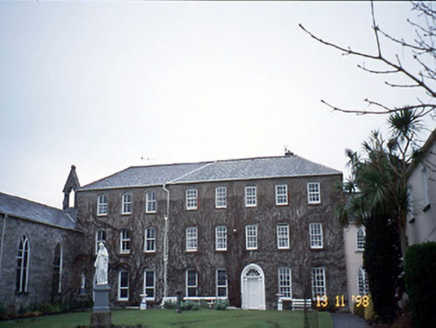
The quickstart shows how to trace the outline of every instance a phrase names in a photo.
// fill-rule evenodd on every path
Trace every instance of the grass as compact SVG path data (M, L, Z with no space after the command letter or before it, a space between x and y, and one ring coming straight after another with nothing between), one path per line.
M136 325L140 324L145 328L161 328L165 327L194 328L206 327L211 328L225 327L230 328L234 327L241 328L278 328L282 327L291 328L303 328L303 312L281 311L248 311L234 310L220 311L203 309L198 311L189 311L179 314L172 310L148 310L144 311L132 310L112 311L112 324L119 325ZM26 319L15 320L6 322L0 322L0 328L75 328L79 325L90 325L90 312L83 312L79 313L75 313L55 315ZM330 314L327 312L320 312L318 315L318 328L332 328L333 326Z

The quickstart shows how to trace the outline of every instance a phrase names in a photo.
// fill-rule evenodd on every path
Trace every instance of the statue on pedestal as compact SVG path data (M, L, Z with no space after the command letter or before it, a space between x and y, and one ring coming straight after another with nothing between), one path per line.
M96 269L95 276L96 274L97 285L107 285L108 283L108 271L109 257L108 252L106 248L102 242L101 241L98 245L99 249L97 255L94 265Z
M111 314L109 304L109 296L111 289L108 283L108 275L109 257L108 252L104 244L101 241L98 245L98 250L96 259L94 264L95 268L95 275L96 283L93 289L93 298L94 302L93 311L91 315L91 328L111 328Z

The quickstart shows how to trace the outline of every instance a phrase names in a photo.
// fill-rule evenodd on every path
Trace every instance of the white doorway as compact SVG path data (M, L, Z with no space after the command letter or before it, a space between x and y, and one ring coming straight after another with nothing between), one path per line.
M241 277L241 287L242 309L257 310L266 310L265 301L265 279L263 271L260 266L254 264L250 264L245 267L242 272Z

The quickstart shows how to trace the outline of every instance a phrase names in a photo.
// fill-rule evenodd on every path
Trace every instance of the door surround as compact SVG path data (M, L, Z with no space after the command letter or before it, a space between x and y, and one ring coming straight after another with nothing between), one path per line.
M259 310L266 310L265 299L265 278L264 273L262 269L259 265L253 263L248 265L242 270L241 277L241 291L242 309Z

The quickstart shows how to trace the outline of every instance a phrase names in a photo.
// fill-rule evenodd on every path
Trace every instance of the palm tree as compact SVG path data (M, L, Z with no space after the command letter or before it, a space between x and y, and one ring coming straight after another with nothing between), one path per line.
M394 113L389 117L390 139L386 142L378 131L372 132L368 141L363 143L363 155L347 149L352 176L345 186L346 190L351 191L347 204L339 208L339 217L342 223L346 224L350 215L366 226L366 242L364 256L364 265L368 274L370 291L373 299L375 312L380 316L382 320L389 323L395 318L396 310L396 303L395 294L401 272L401 258L407 246L407 239L405 231L405 225L407 214L409 210L409 201L407 185L407 170L413 159L417 157L418 149L415 139L421 127L419 116L412 109Z

